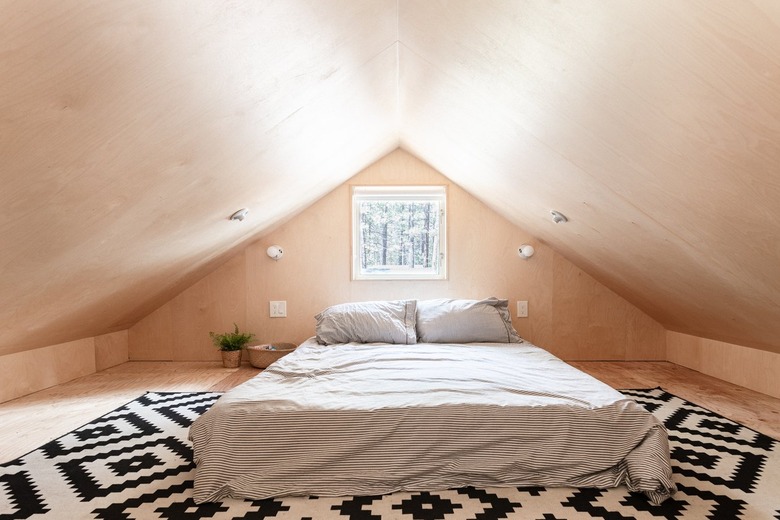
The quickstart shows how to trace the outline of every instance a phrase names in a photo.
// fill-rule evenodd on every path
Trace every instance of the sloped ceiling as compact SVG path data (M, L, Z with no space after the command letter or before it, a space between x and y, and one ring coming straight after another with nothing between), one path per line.
M464 1L437 2L429 0L137 1L38 0L0 3L0 354L126 328L241 246L304 207L398 145L419 156L506 217L550 245L671 329L780 352L780 3L773 1L551 2L546 0ZM246 205L252 212L242 224L226 220L230 213ZM569 224L552 224L550 208L567 214Z

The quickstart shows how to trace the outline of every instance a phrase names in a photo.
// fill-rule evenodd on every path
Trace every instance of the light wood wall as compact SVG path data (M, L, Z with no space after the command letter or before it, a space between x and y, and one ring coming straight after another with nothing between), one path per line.
M516 300L529 300L529 318L512 318L520 335L565 359L658 360L665 359L665 331L659 324L546 246L503 218L423 162L399 148L383 158L229 260L225 264L129 329L129 354L131 360L219 360L207 332L228 330L234 322L258 335L258 340L300 342L314 334L314 315L327 306L348 301L448 297L479 298L494 296L510 299L513 316ZM350 275L350 186L359 184L372 185L403 184L446 184L448 188L448 281L352 281ZM288 318L269 318L269 300L287 300ZM533 244L537 252L529 261L518 258L517 247L525 242ZM286 255L278 262L266 257L266 248L274 243L283 247Z
M667 359L672 362L738 385L775 397L780 398L780 354L675 332L667 331Z
M246 302L248 291L246 284L245 252L241 251L216 270L184 291L129 329L130 360L173 360L177 361L200 360L220 360L220 353L213 347L208 332L231 330L234 322L243 330L246 325Z
M10 354L0 357L0 402L4 402L102 370L126 362L128 358L128 330L118 332Z

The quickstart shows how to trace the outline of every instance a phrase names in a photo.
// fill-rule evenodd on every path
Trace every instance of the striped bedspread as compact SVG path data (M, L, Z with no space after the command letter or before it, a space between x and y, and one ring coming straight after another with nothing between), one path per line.
M666 430L650 413L618 392L531 344L406 345L352 344L321 346L310 340L253 379L227 393L190 427L196 466L194 498L197 503L217 501L225 497L257 499L285 495L373 495L405 490L438 490L467 486L539 486L608 487L623 485L646 493L652 503L659 503L674 492Z

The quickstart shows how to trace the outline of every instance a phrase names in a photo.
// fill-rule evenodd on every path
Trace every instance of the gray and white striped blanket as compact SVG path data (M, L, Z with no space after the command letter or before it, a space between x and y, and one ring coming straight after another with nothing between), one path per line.
M674 492L666 430L649 412L613 389L531 344L350 344L322 346L310 340L253 379L223 395L190 429L196 467L194 498L198 503L234 498L263 498L288 495L377 495L403 490L439 490L468 486L558 486L607 488L623 485L646 493L652 503L659 503Z

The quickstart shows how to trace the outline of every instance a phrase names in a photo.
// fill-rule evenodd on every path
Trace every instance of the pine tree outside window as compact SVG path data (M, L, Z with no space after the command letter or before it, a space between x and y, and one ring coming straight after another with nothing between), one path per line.
M352 190L353 225L353 280L359 280L437 280L446 279L446 186L354 186Z

